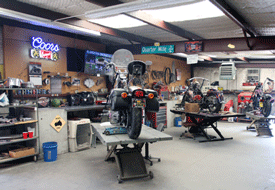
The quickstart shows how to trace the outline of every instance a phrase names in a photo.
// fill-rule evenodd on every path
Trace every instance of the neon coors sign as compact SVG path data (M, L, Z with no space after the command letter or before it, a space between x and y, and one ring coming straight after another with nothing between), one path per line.
M43 39L40 37L32 37L32 41L31 43L33 48L30 51L30 56L33 58L39 58L51 60L55 61L59 59L58 53L57 53L60 49L58 44L48 43L43 42Z

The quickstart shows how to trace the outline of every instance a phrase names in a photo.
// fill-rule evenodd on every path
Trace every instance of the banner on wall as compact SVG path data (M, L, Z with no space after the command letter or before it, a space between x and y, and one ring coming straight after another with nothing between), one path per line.
M31 82L35 85L42 85L42 68L41 63L37 62L30 62L29 65L29 78L30 82Z

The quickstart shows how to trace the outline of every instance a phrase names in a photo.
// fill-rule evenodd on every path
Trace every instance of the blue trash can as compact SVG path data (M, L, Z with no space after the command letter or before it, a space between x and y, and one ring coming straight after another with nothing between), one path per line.
M44 161L47 162L52 162L56 160L57 158L57 142L44 142L42 148L43 146L44 157Z
M174 122L174 126L177 127L181 127L182 125L182 121L181 117L175 117Z

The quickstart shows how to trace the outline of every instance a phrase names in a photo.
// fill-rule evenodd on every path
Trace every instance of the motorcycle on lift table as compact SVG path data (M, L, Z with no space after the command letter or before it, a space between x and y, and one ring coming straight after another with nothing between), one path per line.
M130 84L136 76L142 81L141 77L146 71L146 64L142 61L134 60L131 52L125 49L121 49L116 51L112 57L111 62L105 66L111 70L112 75L108 77L115 79L115 86L113 90L112 90L108 99L108 102L111 106L111 120L116 123L127 128L128 136L132 139L136 139L140 136L143 120L143 111L148 112L159 112L159 103L157 99L157 92L153 90L149 89L144 89L144 84L140 87L130 85ZM127 71L122 72L121 70L116 71L116 67L119 68L123 68Z
M223 93L211 88L207 91L205 95L202 91L203 84L204 85L207 81L209 84L208 79L207 79L200 77L192 77L194 78L187 79L186 82L187 86L188 86L186 91L184 92L181 104L178 104L183 107L185 106L185 102L193 103L197 103L199 104L201 109L207 109L212 113L218 113L221 109L224 97L223 98ZM201 85L198 81L198 80L202 80Z
M255 110L259 110L261 114L262 114L266 117L268 117L270 115L272 107L272 102L273 104L274 100L270 94L264 93L264 85L268 85L268 89L265 91L268 93L268 92L272 92L274 85L274 80L268 78L267 77L263 84L259 82L256 85L255 89L254 89L250 100L252 100L252 109Z

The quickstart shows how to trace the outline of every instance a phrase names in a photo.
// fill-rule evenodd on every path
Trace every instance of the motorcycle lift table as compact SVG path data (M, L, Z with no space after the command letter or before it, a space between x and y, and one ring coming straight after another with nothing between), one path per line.
M270 115L271 116L265 117L262 115L256 114L255 116L254 112L246 112L246 116L251 118L252 120L251 124L247 127L247 130L251 129L255 129L257 133L257 136L268 136L273 137L270 127L271 124L270 123L271 120L275 120L275 117ZM255 125L255 127L252 126Z
M227 138L225 138L217 128L217 124L216 122L222 119L222 118L235 117L241 117L246 115L244 114L231 112L227 112L223 111L218 113L200 112L186 112L183 110L178 110L172 109L171 112L177 114L185 114L185 116L190 118L191 122L182 124L189 128L189 132L195 134L200 134L206 138L206 140L201 140L198 142L204 142L221 141L233 139L233 137ZM207 128L209 127L213 128L220 138L216 138L215 136L208 135L205 129ZM216 123L216 124L215 126L214 123Z
M138 178L148 177L153 178L153 174L151 171L148 173L146 168L144 159L148 160L151 166L153 161L149 160L154 158L149 156L149 143L153 143L159 141L172 140L172 136L166 134L155 129L149 127L143 124L140 136L136 139L130 139L127 134L123 134L107 135L103 134L104 130L109 127L115 127L108 122L104 123L92 123L91 125L94 133L96 137L98 137L101 143L107 146L107 154L105 158L105 162L111 160L111 156L114 152L116 163L119 169L119 173L120 173L117 177L119 183L123 182L123 180ZM141 153L143 146L145 146L145 156L143 157ZM95 144L95 138L92 143ZM118 148L119 145L123 148ZM157 160L160 161L160 159Z

